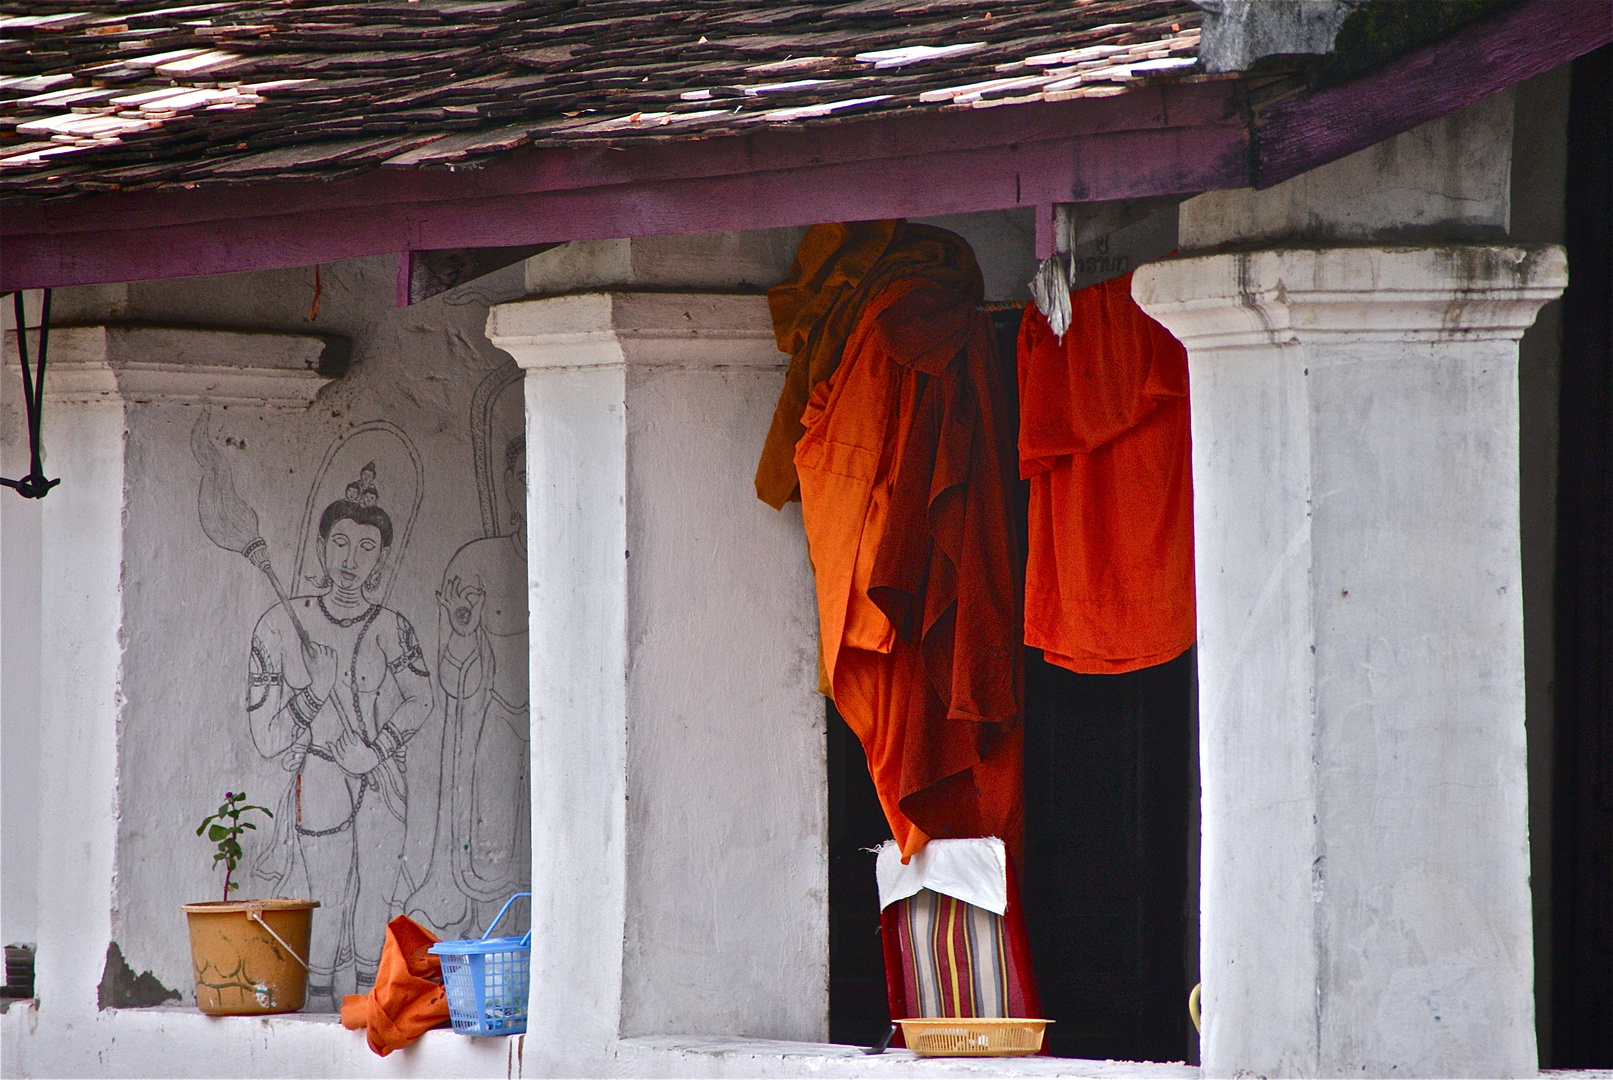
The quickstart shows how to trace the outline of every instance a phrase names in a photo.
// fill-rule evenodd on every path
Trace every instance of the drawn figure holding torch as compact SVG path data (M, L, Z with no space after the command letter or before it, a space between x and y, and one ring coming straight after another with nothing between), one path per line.
M390 916L388 891L396 874L407 810L406 745L430 712L432 695L428 669L412 625L399 613L371 600L393 543L393 521L380 505L375 466L371 461L319 517L317 553L323 572L311 594L288 597L269 562L254 510L236 495L228 466L207 435L205 415L193 432L193 451L203 469L198 514L205 532L220 547L241 553L269 577L279 600L259 618L251 639L246 707L253 743L264 757L278 759L292 778L277 814L273 871L267 875L281 895L291 892L315 898L339 915L337 928L316 927L310 958L310 993L329 996L333 1008L345 993L364 992L374 980L384 925Z

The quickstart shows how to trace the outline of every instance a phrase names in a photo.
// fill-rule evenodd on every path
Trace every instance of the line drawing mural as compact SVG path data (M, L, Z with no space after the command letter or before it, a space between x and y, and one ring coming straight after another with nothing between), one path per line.
M484 535L463 544L448 562L436 598L439 607L437 685L440 705L438 813L420 821L418 845L425 847L425 868L417 881L410 874L421 858L406 859L398 880L403 911L449 935L474 937L509 894L528 888L530 862L528 764L529 733L527 575L525 520L526 463L520 369L511 361L485 376L472 399L472 449Z
M246 715L253 745L264 758L276 760L291 777L276 809L276 827L253 872L278 894L318 898L332 916L316 922L310 957L310 997L327 997L333 1010L345 993L364 992L374 979L405 840L409 808L407 746L432 711L432 684L424 652L408 619L385 604L420 507L424 469L410 439L394 425L380 420L355 428L332 443L309 492L298 551L298 579L307 590L288 598L269 562L254 511L236 494L230 468L208 433L209 415L204 411L192 433L192 450L203 469L197 508L203 530L216 545L245 555L272 580L278 601L260 616L252 634L247 670ZM400 527L388 507L407 507Z
M310 1009L337 1008L344 994L364 991L373 983L388 919L407 913L446 938L478 936L507 896L528 887L530 868L529 726L524 407L521 371L511 360L483 377L471 401L470 432L481 533L456 548L436 588L398 574L421 516L426 470L412 439L397 425L379 419L356 427L332 441L305 496L292 576L284 579L271 560L256 511L240 494L205 409L190 433L201 475L197 503L200 526L214 545L242 555L270 581L276 601L256 619L246 651L245 733L258 756L277 763L288 777L275 801L275 824L249 854L263 895L317 898L323 906L311 947ZM435 601L437 638L426 642L390 597L396 591L408 604ZM428 517L437 544L455 535L463 514Z

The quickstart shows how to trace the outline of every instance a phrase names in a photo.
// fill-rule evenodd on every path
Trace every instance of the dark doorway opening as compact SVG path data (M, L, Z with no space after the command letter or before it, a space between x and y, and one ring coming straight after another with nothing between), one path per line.
M1567 142L1565 238L1571 279L1563 297L1557 520L1555 753L1552 844L1552 1042L1548 1060L1553 1068L1602 1069L1613 1067L1613 136L1613 46L1605 46L1575 61L1572 69Z
M1022 895L1044 1013L1057 1022L1049 1028L1048 1043L1055 1055L1099 1059L1170 1061L1189 1057L1186 962L1191 742L1192 651L1162 666L1120 675L1078 675L1048 663L1029 650L1026 695L1026 851Z

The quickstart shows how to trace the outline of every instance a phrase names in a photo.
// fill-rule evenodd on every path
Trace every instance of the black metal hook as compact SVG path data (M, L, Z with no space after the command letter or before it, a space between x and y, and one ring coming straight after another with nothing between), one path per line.
M61 480L45 478L43 471L41 433L43 388L48 348L51 290L46 288L43 292L37 372L31 374L26 341L24 297L20 290L14 294L18 349L22 370L25 411L29 432L30 454L30 473L19 480L0 477L0 484L13 489L24 498L42 498Z

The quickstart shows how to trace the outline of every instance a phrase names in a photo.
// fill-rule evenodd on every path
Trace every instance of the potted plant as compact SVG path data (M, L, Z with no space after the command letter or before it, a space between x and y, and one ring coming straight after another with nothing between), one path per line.
M205 817L195 832L215 847L214 864L224 863L222 900L181 905L188 918L198 1008L210 1015L246 1015L291 1012L301 1009L306 999L312 911L319 901L300 899L262 899L231 901L228 894L239 886L231 880L243 856L240 839L245 830L256 830L256 824L241 818L256 811L273 818L273 812L264 807L245 804L245 793L227 792L217 811Z

